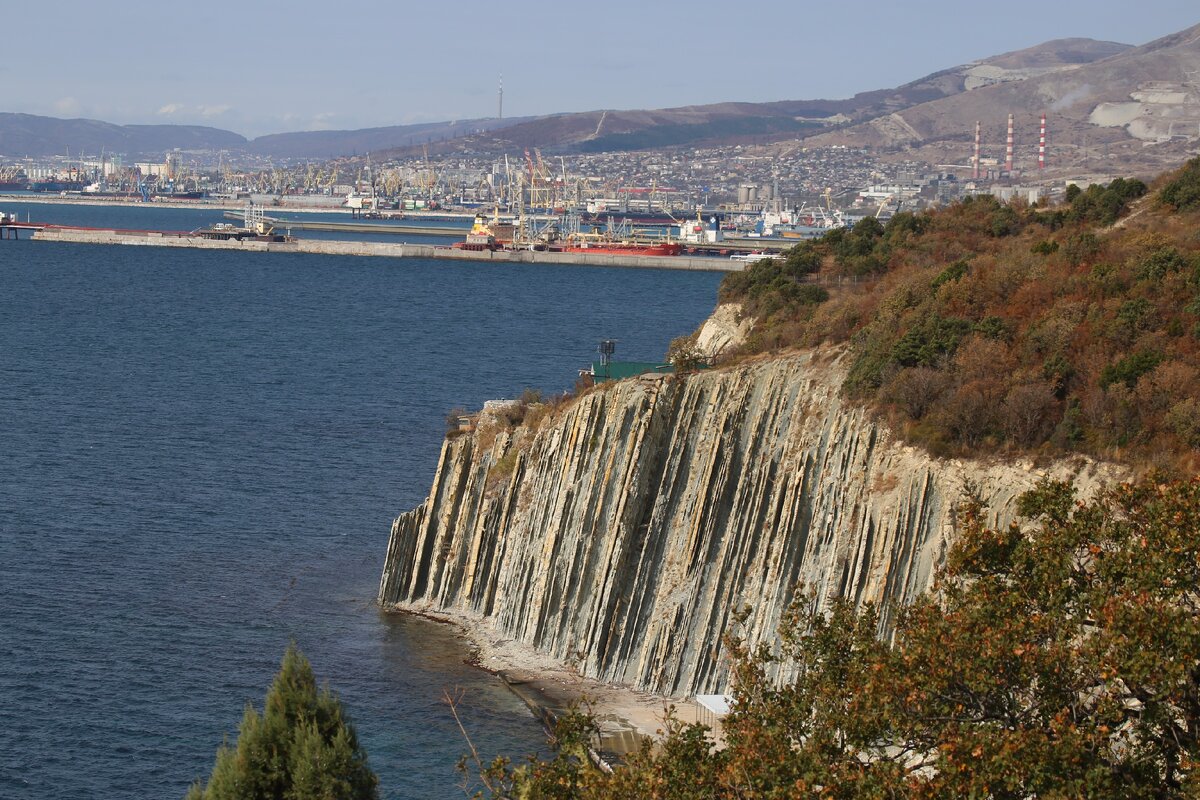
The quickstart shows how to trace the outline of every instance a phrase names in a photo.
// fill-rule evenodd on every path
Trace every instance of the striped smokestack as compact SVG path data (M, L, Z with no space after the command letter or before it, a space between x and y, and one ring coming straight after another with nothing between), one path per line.
M1039 138L1038 163L1039 169L1045 169L1046 141L1046 116L1044 112L1041 116Z
M977 181L980 177L981 143L981 121L976 122L974 145L973 166L973 179Z
M1013 170L1014 138L1014 116L1011 112L1008 116L1008 123L1006 145L1006 150L1005 171L1011 174Z

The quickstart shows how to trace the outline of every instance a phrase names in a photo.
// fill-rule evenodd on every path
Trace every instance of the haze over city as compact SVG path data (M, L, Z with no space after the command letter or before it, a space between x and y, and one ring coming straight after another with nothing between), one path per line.
M344 129L496 115L498 82L503 73L505 117L607 108L656 108L729 101L760 101L843 96L905 82L945 67L1063 37L1084 37L1140 44L1195 23L1196 6L1187 0L1147 0L1132 14L1126 2L1074 0L1052 3L1017 0L975 12L952 0L913 3L797 4L772 0L747 6L712 1L648 4L620 0L586 7L544 2L501 4L468 1L453 6L366 1L335 7L310 0L248 4L220 0L195 8L135 0L98 5L80 0L20 5L5 9L6 29L22 32L6 41L4 110L62 117L86 117L126 124L179 123L212 125L250 136L293 130ZM71 42L47 57L47 42Z

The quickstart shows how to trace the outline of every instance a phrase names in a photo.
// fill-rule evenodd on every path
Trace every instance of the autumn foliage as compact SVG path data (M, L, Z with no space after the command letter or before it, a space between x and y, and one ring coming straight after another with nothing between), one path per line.
M819 611L806 599L797 604L783 627L781 645L751 648L734 641L734 711L724 721L724 747L716 747L703 727L668 721L665 740L654 750L649 745L610 775L593 765L586 752L595 725L583 714L564 719L553 758L515 766L501 759L483 775L492 797L559 798L1078 798L1186 798L1200 794L1200 531L1200 479L1166 483L1151 478L1108 490L1086 504L1077 502L1069 485L1046 481L1020 499L1024 524L997 529L986 526L984 509L968 496L960 511L960 532L935 591L903 611L891 645L880 640L875 614L840 603Z
M885 224L869 219L801 246L803 258L758 266L725 279L721 299L741 301L756 323L746 353L831 342L850 344L853 361L845 389L852 397L874 403L908 438L940 454L1015 452L1078 452L1184 471L1195 470L1200 438L1200 199L1200 158L1161 182L1161 190L1149 197L1142 181L1122 180L1068 193L1068 202L1050 208L1001 203L989 196L974 197L930 213L898 214Z

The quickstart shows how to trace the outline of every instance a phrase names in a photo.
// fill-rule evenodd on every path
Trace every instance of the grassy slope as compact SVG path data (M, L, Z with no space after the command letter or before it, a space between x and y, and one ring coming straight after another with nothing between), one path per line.
M748 272L730 275L722 285L722 300L740 300L757 320L754 337L742 354L829 342L849 342L855 358L845 391L876 406L909 439L941 455L1081 452L1129 463L1195 472L1200 462L1200 199L1199 159L1180 172L1161 178L1148 196L1140 182L1120 182L1106 190L1095 187L1057 208L1032 208L979 198L923 215L899 215L885 227L871 221L850 232L798 247L784 264L761 263ZM829 288L828 296L810 283L814 277ZM1162 187L1180 208L1164 203ZM850 277L860 282L848 286L835 284Z

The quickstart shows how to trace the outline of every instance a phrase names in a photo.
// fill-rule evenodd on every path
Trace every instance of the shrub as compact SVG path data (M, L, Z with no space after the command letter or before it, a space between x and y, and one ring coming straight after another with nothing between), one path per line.
M707 364L704 356L698 349L690 336L682 336L671 341L666 356L667 360L672 366L676 374L686 374L694 372Z
M1100 250L1100 244L1098 239L1092 232L1086 231L1069 236L1064 247L1064 254L1071 266L1078 266L1091 260Z
M1166 419L1168 425L1186 446L1193 448L1200 448L1200 402L1195 398L1186 398L1173 406L1168 413Z
M1116 363L1104 367L1099 378L1099 384L1102 389L1107 389L1114 384L1120 383L1129 388L1133 388L1141 376L1152 370L1162 362L1163 358L1161 353L1150 351L1143 351L1120 358Z
M967 274L968 264L967 260L959 260L947 267L932 280L931 285L935 289L948 282L955 282L959 280Z
M966 320L939 317L935 315L930 317L900 337L892 349L891 360L898 364L908 367L921 366L934 366L942 356L953 354L961 340L972 327Z
M1016 386L1010 390L1005 398L1002 409L1004 430L1017 445L1030 446L1040 443L1046 439L1054 425L1053 415L1058 405L1052 387L1045 383L1030 383Z
M452 438L459 435L464 432L462 420L468 418L469 413L465 408L459 407L455 407L448 412L445 419L446 427L446 438Z
M1176 211L1188 210L1200 206L1200 157L1189 160L1179 173L1163 187L1159 194L1159 198L1162 203Z
M1134 271L1137 278L1141 279L1160 280L1170 273L1181 271L1187 267L1189 262L1176 248L1167 246L1156 249L1147 256L1136 263Z
M899 370L889 383L880 390L881 398L900 407L911 420L919 420L939 402L948 382L945 374L929 367L913 367Z

